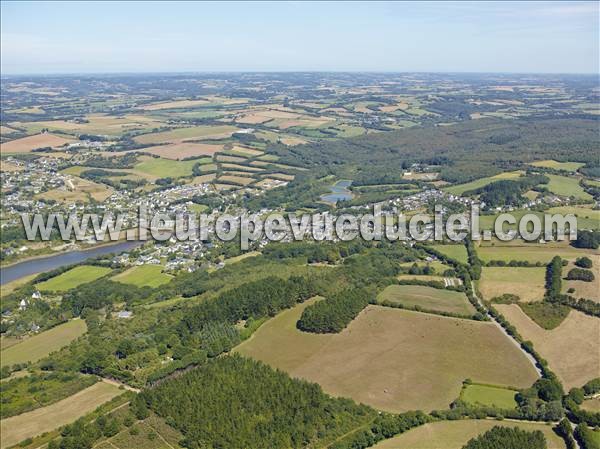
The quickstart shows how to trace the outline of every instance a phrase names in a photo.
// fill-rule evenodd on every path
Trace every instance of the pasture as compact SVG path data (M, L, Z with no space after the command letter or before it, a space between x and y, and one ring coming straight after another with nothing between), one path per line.
M254 178L250 177L230 175L226 175L219 177L217 180L218 182L235 184L237 185L246 186L254 182L255 180Z
M523 430L530 431L540 430L547 439L547 449L565 449L564 441L554 433L551 426L540 423L531 423L508 421L480 420L459 420L457 421L442 421L425 424L390 439L385 440L375 445L372 449L460 449L471 439L489 430L495 426L510 427L517 427Z
M579 249L569 246L567 242L561 242L541 244L537 243L520 243L516 241L511 244L506 245L502 244L496 244L493 246L486 244L478 247L477 252L480 259L486 262L493 260L501 260L507 262L513 260L534 263L538 262L546 264L556 255L566 259L571 259L596 253L598 252L593 250Z
M135 165L135 171L158 178L170 177L175 178L191 176L193 167L198 161L196 160L176 161L169 159L147 157L142 159L139 163Z
M580 407L585 410L592 412L600 413L600 397L594 397L596 398L588 399L584 400Z
M573 288L576 292L570 294L577 298L583 297L584 298L593 300L600 303L600 255L589 255L588 257L593 260L593 265L590 269L593 273L595 278L592 282L588 282L577 280L570 280L564 279L570 270L576 267L572 261L565 267L563 269L562 292L566 294L569 289Z
M292 376L319 383L327 393L337 396L345 396L382 410L397 412L415 409L429 410L444 408L459 395L464 378L475 378L482 382L523 387L531 385L537 376L534 368L507 337L493 324L445 317L377 306L369 306L339 334L320 335L301 332L295 326L304 308L315 299L281 313L261 326L251 338L237 347L236 351L288 372Z
M178 160L189 158L204 156L211 156L215 153L222 150L223 145L196 143L180 142L178 143L174 143L150 147L139 150L139 151L162 157L167 159Z
M480 188L499 180L511 179L515 179L521 176L524 173L521 171L515 171L511 172L505 172L489 177L479 179L467 183L456 185L449 187L443 189L451 194L457 195L461 195L465 192L472 190Z
M6 142L0 144L0 153L27 153L39 148L44 148L48 147L55 148L60 147L72 142L74 140L48 133L42 133Z
M162 125L161 121L155 118L149 116L128 114L123 116L118 116L99 114L90 114L85 117L85 121L76 121L54 120L34 122L19 123L19 126L25 128L30 132L39 132L43 129L74 135L83 134L88 134L119 137L127 132L150 130Z
M538 161L528 164L536 167L547 168L558 170L563 170L572 172L576 172L580 168L585 165L584 163L574 162L560 162L553 160L541 160L543 161Z
M69 397L48 406L5 419L0 421L1 447L5 448L13 445L27 438L33 437L70 423L92 411L102 404L122 393L118 386L104 382L99 382Z
M237 127L226 125L218 126L199 126L184 128L176 128L171 130L137 136L133 139L138 143L143 144L150 144L171 143L185 140L200 139L216 139L230 137L232 133L236 131Z
M492 406L504 409L515 409L518 405L515 399L517 391L507 388L488 385L476 384L471 384L465 386L461 392L460 398L467 403L474 405Z
M431 287L416 285L390 285L383 290L377 297L379 302L387 301L400 304L408 308L418 307L427 310L459 314L469 316L475 313L475 309L468 301L465 293L448 290L438 289Z
M467 251L465 246L461 244L457 244L453 245L432 245L433 248L446 256L465 264L468 262L468 258Z
M590 201L594 198L583 189L579 184L579 179L573 177L569 177L549 174L547 175L550 180L547 187L551 192L561 196L573 197L579 200Z
M39 193L35 197L39 199L56 201L62 203L86 203L93 199L100 202L105 200L112 195L113 189L103 184L97 183L84 179L76 177L72 177L65 186Z
M539 301L543 299L545 292L545 281L546 267L483 267L481 278L479 282L479 289L485 299L490 300L505 293L509 293L519 296L521 300L526 302L533 301Z
M105 267L81 265L69 270L59 275L37 284L36 287L41 291L53 291L60 292L69 290L82 284L90 282L108 274L112 269Z
M162 272L164 266L160 265L148 265L143 265L135 266L113 277L112 280L127 284L134 285L138 287L142 287L146 286L155 288L168 282L173 278L169 275Z
M554 207L547 210L546 213L567 215L568 214L572 214L576 216L578 229L600 229L600 209L592 209L593 205L579 205L575 206L564 206Z
M515 326L524 339L532 341L536 350L548 361L551 369L555 372L562 382L566 391L573 387L579 387L588 381L599 376L600 356L597 345L600 328L600 320L572 309L569 314L559 326L551 330L546 330L540 327L523 312L517 304L506 305L498 304L494 306Z
M18 343L0 351L1 366L8 366L20 363L35 362L67 345L72 341L84 334L88 330L85 321L81 319L74 319L33 336L24 339Z

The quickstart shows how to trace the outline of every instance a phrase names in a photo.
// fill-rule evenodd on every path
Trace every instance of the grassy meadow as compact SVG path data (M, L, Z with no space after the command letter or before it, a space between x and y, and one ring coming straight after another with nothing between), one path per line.
M60 292L72 289L82 284L90 282L106 275L111 272L111 268L95 266L82 265L71 269L59 275L37 284L36 287L41 291L53 291Z
M384 291L379 294L377 298L379 302L388 301L401 304L407 308L418 307L427 310L452 313L464 315L472 315L475 311L474 307L469 303L465 293L449 290L437 289L432 287L413 285L389 285Z
M166 283L173 278L169 275L162 272L164 267L161 265L140 265L131 268L113 277L112 280L141 287L147 286L154 288Z
M302 332L296 328L296 323L304 309L312 300L281 313L261 326L249 339L236 348L236 352L260 360L293 376L319 383L327 393L339 396L346 396L382 410L400 412L415 409L429 410L443 408L459 396L464 378L473 378L486 383L523 387L530 386L537 377L533 366L494 324L375 306L369 306L339 334L320 335Z
M461 392L460 398L467 403L474 405L492 406L504 409L515 409L518 405L515 399L516 391L508 388L488 385L476 384L471 384L465 386Z
M1 359L0 366L10 365L29 362L36 362L49 354L62 348L86 332L87 328L85 321L81 319L74 319L54 327L41 333L25 339L20 342L9 347L0 352Z

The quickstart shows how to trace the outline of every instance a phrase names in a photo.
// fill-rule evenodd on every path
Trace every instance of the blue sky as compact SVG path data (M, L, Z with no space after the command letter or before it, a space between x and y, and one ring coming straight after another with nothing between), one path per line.
M28 2L3 0L1 4L1 65L3 74L36 73L228 71L381 71L599 73L599 7L597 2L436 2L422 3L400 2L227 2L130 2Z

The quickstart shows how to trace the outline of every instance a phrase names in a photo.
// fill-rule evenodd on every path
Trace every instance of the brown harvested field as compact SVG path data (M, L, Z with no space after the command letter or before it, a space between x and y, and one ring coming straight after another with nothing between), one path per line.
M0 144L0 152L5 153L26 153L39 148L49 147L56 148L72 142L74 140L65 138L49 133L43 133L18 139Z
M205 99L198 100L179 100L148 104L139 107L139 109L150 111L153 111L167 109L188 108L210 104L211 102Z
M334 120L330 118L300 118L302 119L274 121L274 124L280 129L284 130L293 127L301 127L316 128L326 124Z
M308 142L308 141L304 139L296 137L290 137L292 136L288 137L282 137L280 138L280 142L288 146L292 146L309 143Z
M584 400L580 407L585 410L592 412L600 413L600 397L594 397L596 398L588 399Z
M546 264L556 255L566 259L571 259L592 254L599 254L598 250L584 249L580 249L569 246L569 241L559 242L549 242L544 244L532 243L524 243L518 240L507 242L501 242L494 240L489 242L481 242L481 245L477 248L477 252L480 259L486 262L493 260L503 260L506 262L513 260L524 260L533 263L540 262Z
M312 299L280 314L267 322L248 340L241 344L236 351L281 369L293 376L319 383L327 393L337 396L345 396L382 410L397 412L415 409L429 410L445 408L459 396L463 379L470 378L482 382L519 387L530 386L537 377L535 369L516 347L494 324L439 316L370 305L340 334L319 335L302 332L296 329L296 323L305 307L316 300Z
M222 162L237 163L244 162L248 159L247 158L238 156L233 156L227 155L219 154L215 156L215 158L218 162Z
M521 300L526 302L535 301L541 301L545 294L545 285L546 267L483 267L482 274L479 283L479 289L484 298L488 300L506 293L513 294L519 296Z
M138 151L160 156L164 158L176 160L200 156L211 156L215 153L223 149L223 145L182 142L169 144L145 148Z
M255 179L250 177L237 176L231 175L224 175L226 176L221 176L216 180L222 182L226 182L243 185L244 186L248 185L255 181Z
M64 203L75 202L88 202L92 198L97 201L104 201L114 192L111 188L105 185L79 178L73 177L72 180L72 188L63 187L50 190L36 195L36 198L56 201Z
M261 124L269 121L273 119L257 113L254 113L252 114L245 115L235 120L236 122L244 124Z
M270 173L267 175L269 178L273 178L282 180L287 181L291 181L295 178L294 175L292 175L281 173Z
M577 311L572 310L564 321L556 328L552 330L545 330L532 321L517 304L505 305L499 304L494 306L513 324L524 339L532 341L536 350L548 361L550 367L562 381L566 391L573 387L580 387L593 378L600 377L600 352L599 348L600 320Z
M122 393L116 385L103 382L99 382L69 397L48 406L5 419L0 421L1 448L12 446L27 438L36 436L70 423L82 416L92 411L105 402Z
M236 145L230 150L228 150L234 153L235 154L236 153L242 156L246 156L253 157L260 156L264 154L262 151Z
M19 172L24 170L24 166L14 164L9 162L2 162L0 165L0 171L9 172Z
M508 427L517 427L523 430L530 431L540 430L545 435L548 449L565 449L564 441L554 433L551 426L541 423L518 422L506 420L502 421L490 420L458 420L456 421L442 421L425 424L390 439L385 440L375 445L372 449L460 449L471 439L489 430L495 426Z
M208 183L214 180L217 174L213 173L209 173L211 174L201 175L193 178L190 184L199 184Z
M260 172L264 169L244 165L240 165L232 163L222 163L221 165L223 169L234 170L244 171L249 172Z
M576 290L571 295L578 298L582 297L588 299L598 302L600 302L600 256L596 255L587 255L593 261L593 265L590 269L594 274L595 278L593 282L588 282L564 279L570 270L577 267L573 264L574 260L571 260L567 267L563 267L562 293L566 293L568 289L573 288Z

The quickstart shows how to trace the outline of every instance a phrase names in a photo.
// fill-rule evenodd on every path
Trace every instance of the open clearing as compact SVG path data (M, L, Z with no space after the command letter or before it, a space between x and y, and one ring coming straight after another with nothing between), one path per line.
M111 279L116 281L137 286L139 287L148 286L154 288L166 283L172 279L172 276L162 273L163 265L141 265L130 268L126 271L115 276Z
M9 366L14 364L30 362L35 362L51 353L60 349L86 332L87 328L85 321L81 319L73 319L34 336L27 338L16 344L12 345L6 349L0 352L1 366Z
M178 128L166 131L141 135L134 138L135 141L141 144L150 144L175 142L194 139L225 138L231 136L238 128L227 125L220 126L200 126L185 128Z
M37 194L35 197L39 199L56 201L62 203L89 202L91 198L97 201L102 202L112 195L113 189L103 184L97 183L84 179L76 177L72 177L65 186L61 187Z
M557 170L562 170L574 172L578 170L581 167L585 165L584 163L574 162L560 162L553 160L544 160L535 162L529 164L536 167L549 168Z
M515 171L513 172L505 172L489 177L483 178L467 183L457 185L449 187L444 189L449 193L456 195L460 195L467 191L474 190L485 186L491 183L499 180L508 179L515 179L521 176L525 172L519 171Z
M451 258L463 263L468 263L468 258L467 251L465 246L461 244L457 244L455 245L434 245L433 247L434 249Z
M580 387L593 378L600 377L600 353L598 349L598 337L600 333L600 320L577 311L571 310L568 316L556 329L546 330L540 327L523 312L517 304L506 305L498 304L494 306L515 326L524 339L532 341L536 350L549 362L549 366L558 376L563 383L566 392L573 387Z
M140 159L142 161L135 166L135 170L158 178L169 177L176 178L180 177L191 176L194 165L198 162L197 160L177 161L160 158L149 157Z
M465 293L448 290L438 289L431 287L416 285L391 285L378 295L378 302L387 301L401 304L408 307L418 306L426 310L430 310L453 313L470 316L475 313L475 309L468 301Z
M483 267L481 278L479 282L479 289L485 299L490 300L505 293L509 293L519 296L522 301L539 301L543 299L545 292L545 283L546 267Z
M85 116L85 121L76 121L54 120L34 122L25 122L16 124L20 127L26 128L28 132L37 133L44 129L75 135L80 134L87 134L113 136L119 136L130 131L140 131L149 130L161 126L162 122L155 118L149 116L139 115L131 115L118 116L99 114L90 114Z
M27 438L42 434L72 422L78 418L92 411L105 402L122 393L118 386L104 382L99 382L67 398L50 405L0 421L1 433L1 447L3 448L11 446Z
M222 150L223 146L214 144L190 143L183 142L149 147L138 151L159 156L163 158L177 160L194 157L203 156L211 156L215 153Z
M461 393L461 399L466 402L474 405L478 404L486 406L493 406L505 409L515 409L518 405L515 398L517 391L506 388L486 385L472 384L464 388Z
M471 439L489 430L495 426L508 427L517 427L523 430L530 431L538 430L544 433L547 441L548 449L565 449L564 441L553 432L552 427L544 424L488 420L461 420L457 421L443 421L431 423L412 429L405 433L377 444L372 448L377 449L460 449Z
M579 179L571 177L547 174L547 175L550 180L547 187L550 191L558 195L570 197L572 196L579 200L590 201L593 199L591 195L584 191L582 187L579 184Z
M598 250L593 250L579 249L569 246L567 242L562 243L550 244L524 243L520 244L516 241L509 245L497 244L493 246L486 245L482 245L477 248L477 252L480 259L486 262L493 260L501 260L507 262L513 260L534 263L538 262L546 264L556 255L566 259L574 259L578 257L587 256L591 254L598 254Z
M584 400L580 407L585 410L593 412L597 412L600 413L600 397L595 397L597 398L588 399Z
M572 261L565 267L563 269L562 292L565 293L571 288L575 289L575 292L569 294L577 298L584 298L600 302L600 255L589 255L588 257L593 260L593 265L589 270L593 272L595 278L592 282L588 282L577 280L566 280L565 278L570 270L576 267Z
M535 369L508 338L493 324L369 305L341 334L323 335L305 333L296 329L296 323L305 307L315 300L311 300L280 314L262 325L254 335L238 347L236 351L281 369L296 377L319 383L328 394L349 397L382 410L397 412L416 409L428 410L445 408L460 395L463 379L470 378L487 383L520 387L530 386L537 378Z
M111 269L106 267L92 266L82 265L84 266L78 266L46 281L35 284L40 291L58 291L56 292L66 291L76 287L82 284L90 282L99 278L111 272Z
M202 99L197 100L177 100L158 103L148 104L144 105L138 108L141 109L151 111L167 109L188 108L199 106L203 106L211 104L210 100Z
M65 138L48 133L44 133L22 138L0 144L0 153L26 153L39 148L45 148L47 147L56 148L72 142L73 140Z
M578 206L564 206L554 207L547 210L546 213L553 214L564 214L562 215L572 214L577 217L577 221L578 229L600 229L600 209L592 209L593 205L582 205Z

